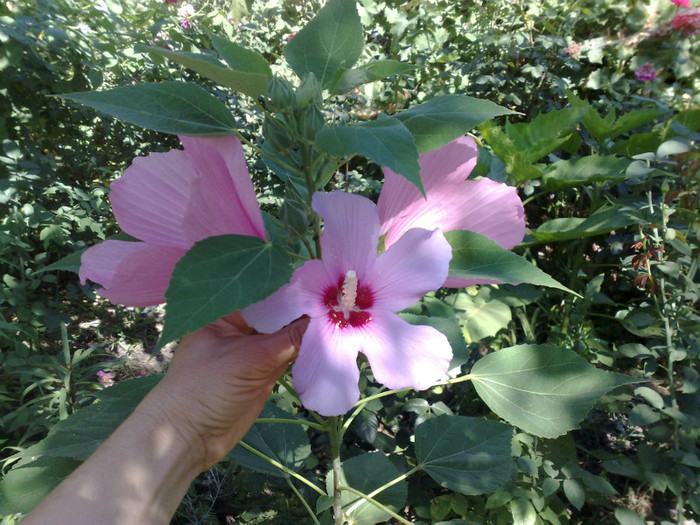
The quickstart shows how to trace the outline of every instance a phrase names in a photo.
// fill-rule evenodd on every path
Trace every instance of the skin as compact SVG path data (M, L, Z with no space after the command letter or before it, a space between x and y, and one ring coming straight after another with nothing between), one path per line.
M183 339L165 376L137 407L133 413L92 456L58 486L22 521L22 525L57 525L168 524L190 484L198 474L220 461L243 437L260 413L277 380L296 357L309 319L302 318L273 334L253 334L237 312Z

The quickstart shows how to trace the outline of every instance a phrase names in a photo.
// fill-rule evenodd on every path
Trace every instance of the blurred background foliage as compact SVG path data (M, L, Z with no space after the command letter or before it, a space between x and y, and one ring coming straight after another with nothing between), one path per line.
M551 343L571 348L598 367L654 380L643 387L604 397L575 432L552 441L518 433L512 444L517 467L504 487L486 499L441 488L427 476L411 478L405 516L427 523L606 524L679 523L700 517L700 407L698 283L700 85L698 37L672 29L679 8L669 0L541 0L535 1L357 0L366 35L365 59L398 59L415 65L415 71L338 96L336 119L371 119L380 111L391 113L442 94L458 93L486 99L520 112L516 116L487 123L474 132L482 144L476 174L517 185L526 206L529 233L518 251L582 297L526 286L492 287L428 296L413 312L442 317L457 314L464 342L464 371L488 351L520 343ZM149 354L160 329L159 309L118 308L96 298L93 287L79 284L76 273L81 249L118 232L108 204L109 185L136 156L180 146L175 137L137 128L67 103L52 95L158 80L198 80L231 107L246 138L261 143L262 116L237 95L163 59L138 51L143 44L179 51L205 52L210 49L209 30L261 53L282 76L281 48L319 8L319 2L303 0L193 0L190 4L155 1L4 0L0 5L0 441L4 473L12 464L10 457L44 437L51 426L94 400L99 391L117 382L160 369L167 356ZM234 457L199 477L180 510L175 523L303 523L308 519L283 480ZM414 425L440 414L487 415L488 411L468 383L374 401L356 420L345 437L348 457L363 451L409 449ZM375 197L382 178L377 166L351 161L330 183ZM262 161L250 154L249 162L263 205L275 205L279 186ZM323 445L301 436L298 445L307 456L295 467L313 479ZM285 394L279 392L275 402L286 409Z

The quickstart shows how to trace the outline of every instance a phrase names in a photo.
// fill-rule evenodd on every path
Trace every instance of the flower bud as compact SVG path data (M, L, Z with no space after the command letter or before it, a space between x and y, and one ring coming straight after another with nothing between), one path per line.
M325 125L325 120L323 115L319 109L314 104L303 110L297 119L297 128L301 137L308 142L313 142L316 135Z
M271 109L276 112L284 112L291 108L294 102L294 97L293 86L287 81L281 77L275 76L270 82L268 86L267 91L270 101Z
M321 91L321 87L316 77L313 73L309 73L304 79L300 86L296 90L296 103L298 109L304 109L312 103L317 106L320 106L322 101Z
M279 218L283 223L287 232L294 236L301 237L307 234L308 226L308 219L305 204L287 197L281 206L279 212Z
M292 139L287 131L276 118L266 116L263 123L263 134L265 141L269 143L271 148L274 153L283 154L289 151L293 144Z

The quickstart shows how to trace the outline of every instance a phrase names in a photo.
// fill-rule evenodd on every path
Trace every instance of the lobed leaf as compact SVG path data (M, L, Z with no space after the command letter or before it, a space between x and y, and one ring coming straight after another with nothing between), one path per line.
M163 332L159 343L159 347L184 335L195 331L236 310L242 309L265 298L290 280L292 272L292 265L285 251L256 237L240 235L223 235L208 238L196 243L175 266L166 295L167 305Z
M354 0L328 0L312 20L295 35L284 48L283 55L296 74L303 79L309 73L314 73L322 87L327 89L335 83L339 71L350 69L356 62L362 51L364 39L360 18Z

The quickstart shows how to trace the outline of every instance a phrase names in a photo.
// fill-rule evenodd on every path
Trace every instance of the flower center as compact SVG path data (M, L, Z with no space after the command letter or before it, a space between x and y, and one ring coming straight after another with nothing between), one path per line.
M373 301L372 291L366 286L362 286L359 282L355 271L349 270L346 275L339 278L337 286L330 286L324 293L324 304L328 309L329 319L340 328L355 327L363 326L372 319L371 314L365 310L372 307Z

